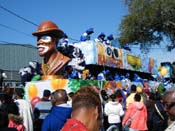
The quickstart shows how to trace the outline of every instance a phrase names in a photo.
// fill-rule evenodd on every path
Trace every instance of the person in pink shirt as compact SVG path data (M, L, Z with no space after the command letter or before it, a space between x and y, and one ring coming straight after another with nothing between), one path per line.
M124 126L125 126L128 120L131 119L131 123L129 127L129 131L146 131L148 129L147 126L147 111L146 107L143 102L140 102L141 98L140 94L138 94L136 93L134 97L134 101L135 100L133 103L129 104L128 109L127 108L126 113L123 119L122 124Z

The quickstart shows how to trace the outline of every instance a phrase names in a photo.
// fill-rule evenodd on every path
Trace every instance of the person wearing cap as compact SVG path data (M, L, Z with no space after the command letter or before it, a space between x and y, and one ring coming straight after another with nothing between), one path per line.
M114 41L114 38L112 34L108 35L110 36L107 36L106 44L109 45L111 45L112 41L113 39Z
M60 29L59 28L54 22L50 21L44 21L40 24L39 25L37 31L32 33L33 35L37 37L37 46L38 52L41 57L43 57L42 67L42 71L43 75L41 79L48 79L50 75L52 79L53 77L60 78L64 78L67 76L63 76L67 73L64 73L65 69L65 65L70 61L70 58L66 56L65 56L60 52L57 50L57 46L60 39L64 36L64 32Z
M106 36L102 31L95 40L97 42L99 42L104 43L105 41L105 36Z
M94 28L90 28L88 29L81 35L80 40L81 42L86 41L91 39L90 35L94 33Z

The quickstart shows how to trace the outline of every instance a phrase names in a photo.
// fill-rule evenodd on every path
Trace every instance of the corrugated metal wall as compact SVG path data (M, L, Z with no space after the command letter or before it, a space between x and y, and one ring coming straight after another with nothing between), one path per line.
M41 62L42 58L38 55L37 48L31 45L27 45L13 44L0 44L0 69L5 70L6 74L7 72L8 78L4 80L13 81L19 81L20 78L18 73L19 69L25 66L27 66L29 65L29 61L36 61Z

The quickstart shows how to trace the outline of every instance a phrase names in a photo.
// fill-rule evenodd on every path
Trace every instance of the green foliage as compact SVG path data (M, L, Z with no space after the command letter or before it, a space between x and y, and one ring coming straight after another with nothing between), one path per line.
M76 92L82 87L85 86L96 86L102 88L103 88L106 82L105 81L91 80L80 80L73 79L69 80L68 86L71 90L72 91L75 93Z
M131 0L128 5L129 9L129 13L124 18L119 28L120 34L119 42L123 45L127 44L140 44L141 48L145 48L148 44L150 46L156 44L158 44L159 45L163 37L164 36L168 37L174 46L175 34L175 0Z

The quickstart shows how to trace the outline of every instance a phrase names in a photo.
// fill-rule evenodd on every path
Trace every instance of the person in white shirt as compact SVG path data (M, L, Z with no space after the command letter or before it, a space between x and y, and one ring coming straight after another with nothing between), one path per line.
M23 123L26 129L25 131L33 131L33 114L32 107L30 103L31 102L27 102L29 101L23 99L24 95L24 90L21 88L16 88L14 92L14 96L16 100L15 101L16 104L18 105L19 109L20 116L24 117L23 118Z
M108 122L110 126L115 125L116 125L119 131L121 131L121 118L124 114L124 111L122 106L116 99L116 94L112 94L110 97L110 99L106 104L104 108L104 111L105 113L108 117Z

